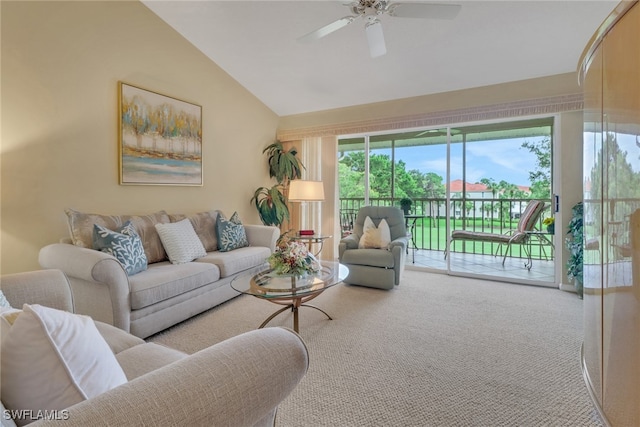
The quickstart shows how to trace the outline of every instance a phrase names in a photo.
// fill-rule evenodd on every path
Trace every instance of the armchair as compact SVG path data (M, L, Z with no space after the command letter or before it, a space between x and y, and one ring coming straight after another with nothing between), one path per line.
M141 339L105 323L94 321L97 328L115 355L129 382L65 409L65 419L40 419L31 425L79 426L98 425L166 425L210 426L214 425L273 426L278 405L296 386L306 373L309 361L307 349L298 335L284 328L267 328L253 331L231 338L191 355L153 343L146 343ZM64 273L58 270L43 270L2 276L1 288L12 307L21 308L23 303L44 305L61 310L73 312L74 305L69 283ZM3 427L16 425L10 416L13 412L5 410L3 398L0 423Z
M365 206L359 210L355 220L352 234L342 239L339 244L339 261L349 268L349 274L343 282L350 284L385 289L392 289L399 284L403 273L408 242L404 216L400 208L392 207ZM378 249L359 248L359 243L363 233L364 225L366 217L370 217L377 228L383 218L389 224L391 242L387 247Z

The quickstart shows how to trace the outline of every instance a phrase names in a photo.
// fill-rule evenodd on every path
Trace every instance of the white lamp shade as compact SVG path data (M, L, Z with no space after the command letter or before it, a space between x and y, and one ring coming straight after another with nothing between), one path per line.
M381 22L376 19L366 24L365 28L371 57L375 58L386 54L386 47Z
M290 182L288 197L289 201L324 201L324 192L323 183L320 181L314 181L294 180Z

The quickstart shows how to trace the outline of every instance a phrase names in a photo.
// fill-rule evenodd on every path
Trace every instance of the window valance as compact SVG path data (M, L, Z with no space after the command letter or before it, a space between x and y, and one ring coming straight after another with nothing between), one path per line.
M278 139L282 141L292 141L301 140L307 137L318 137L360 134L383 131L425 127L430 127L469 122L551 114L570 111L583 110L583 97L581 93L533 99L453 110L397 117L382 118L293 129L279 129L277 135Z

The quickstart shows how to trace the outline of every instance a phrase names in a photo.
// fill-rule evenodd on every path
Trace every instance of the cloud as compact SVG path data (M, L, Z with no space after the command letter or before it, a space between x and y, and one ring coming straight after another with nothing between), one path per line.
M500 140L498 141L490 141L468 144L467 149L467 154L480 158L500 166L508 170L520 172L524 170L530 170L535 164L535 156L531 154L528 150L521 148L522 140Z
M529 185L529 172L535 168L536 160L535 156L526 149L521 148L522 139L474 142L467 144L467 159L466 181L474 183L483 178L492 178L498 182L502 180L518 185ZM436 147L412 147L398 152L398 158L403 160L407 166L407 170L416 169L423 173L432 172L445 178L447 169L446 152L440 145ZM462 179L462 144L454 144L451 148L451 180Z

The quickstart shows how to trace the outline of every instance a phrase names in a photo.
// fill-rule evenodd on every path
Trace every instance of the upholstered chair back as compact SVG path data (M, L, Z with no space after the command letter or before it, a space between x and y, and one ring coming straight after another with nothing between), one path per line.
M358 212L354 226L354 234L359 238L363 233L363 228L366 217L369 216L373 222L377 227L382 219L386 220L390 228L391 240L406 236L406 230L404 214L400 208L383 206L366 206L361 208Z
M540 217L540 216L545 208L544 202L537 200L529 202L529 203L524 211L521 216L517 228L517 232L525 232L533 230Z

